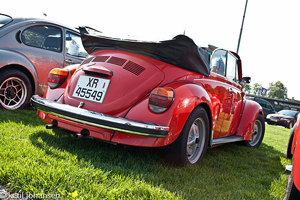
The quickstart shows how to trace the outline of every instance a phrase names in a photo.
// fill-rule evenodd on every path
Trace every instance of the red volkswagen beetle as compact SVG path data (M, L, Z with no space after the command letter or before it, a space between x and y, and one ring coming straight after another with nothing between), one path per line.
M75 65L60 69L53 69L48 76L48 89L43 97L32 96L32 104L38 111L38 116L49 124L48 128L60 127L77 133L78 137L92 137L113 143L144 147L166 147L166 157L169 161L179 164L197 164L204 158L207 148L226 143L241 141L248 147L258 147L263 140L265 128L261 106L256 102L245 99L245 95L242 91L242 81L250 81L249 76L243 79L241 61L236 53L211 46L207 48L200 48L189 37L182 35L177 36L171 40L159 42L146 42L123 40L91 35L88 28L81 28L83 45L90 55L79 65Z
M284 199L287 200L293 200L300 199L300 191L299 193L300 187L300 145L299 147L300 141L300 119L299 116L297 122L295 125L291 133L291 134L288 145L287 152L287 158L292 158L293 156L292 165L288 166L287 167L288 170L292 170L292 172L288 180L286 191Z

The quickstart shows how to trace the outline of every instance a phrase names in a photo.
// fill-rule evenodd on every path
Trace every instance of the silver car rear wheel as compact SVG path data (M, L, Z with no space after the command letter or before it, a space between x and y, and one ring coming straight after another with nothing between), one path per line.
M28 79L23 73L17 70L6 70L8 71L4 71L4 75L0 78L0 107L10 110L21 109L25 108L28 104L31 96L32 94L30 81Z

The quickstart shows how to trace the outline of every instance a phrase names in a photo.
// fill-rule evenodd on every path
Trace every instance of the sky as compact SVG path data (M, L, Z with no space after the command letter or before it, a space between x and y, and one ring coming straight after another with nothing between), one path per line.
M50 19L72 27L89 26L103 32L112 37L129 37L144 40L162 40L171 39L176 35L185 33L199 46L205 47L209 44L236 52L245 8L246 0L152 0L88 0L84 1L54 0L16 0L1 2L0 13L16 16L29 16ZM261 84L265 88L269 88L269 83L282 82L288 90L288 98L293 98L300 100L298 77L300 80L300 66L298 49L300 45L300 28L297 27L300 19L300 0L248 0L242 35L239 50L239 54L242 60L243 70L243 76L251 76L251 85L255 83Z

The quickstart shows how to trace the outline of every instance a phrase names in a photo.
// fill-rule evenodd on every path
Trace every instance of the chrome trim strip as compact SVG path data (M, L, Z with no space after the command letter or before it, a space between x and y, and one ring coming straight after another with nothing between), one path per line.
M222 144L233 142L243 141L244 140L242 136L238 136L234 135L233 136L229 136L224 138L219 138L213 139L212 146Z
M133 134L151 137L155 137L164 138L168 133L169 127L165 126L161 126L149 123L137 122L132 120L110 116L80 108L74 107L69 105L53 102L38 96L39 95L34 95L31 99L31 103L33 107L39 110L48 114L79 123L101 128Z

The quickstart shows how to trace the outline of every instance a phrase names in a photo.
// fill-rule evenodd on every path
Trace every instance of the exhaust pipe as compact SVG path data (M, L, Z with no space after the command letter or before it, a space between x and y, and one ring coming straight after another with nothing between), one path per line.
M56 128L58 123L56 123L58 122L54 120L52 123L53 124L48 124L46 125L46 129L52 129Z
M89 131L85 129L84 129L80 132L82 133L77 133L76 135L76 139L77 138L89 137Z

